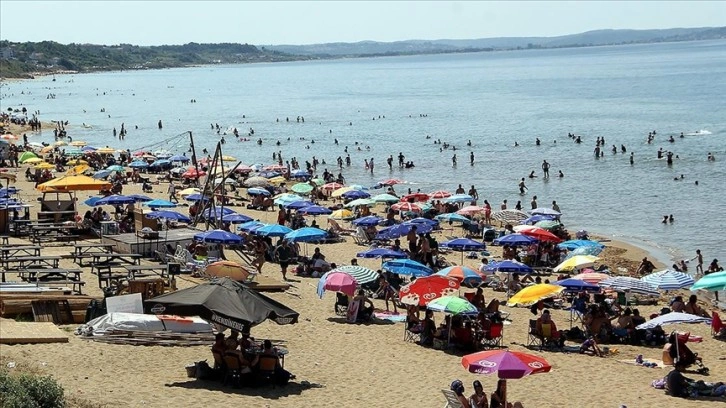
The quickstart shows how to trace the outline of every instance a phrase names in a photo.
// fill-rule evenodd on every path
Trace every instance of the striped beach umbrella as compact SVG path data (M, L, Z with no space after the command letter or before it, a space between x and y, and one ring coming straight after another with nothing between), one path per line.
M379 277L379 274L375 271L371 269L360 266L354 265L349 265L345 266L341 266L330 271L330 273L339 272L347 273L355 279L360 285L367 283L376 281Z
M660 290L675 290L687 287L689 287L694 284L695 280L690 275L683 273L667 269L659 272L652 273L641 278L641 280L650 284Z
M599 286L607 288L611 288L617 290L627 291L638 294L653 296L658 296L659 294L657 288L650 284L639 279L630 277L618 276L600 281Z

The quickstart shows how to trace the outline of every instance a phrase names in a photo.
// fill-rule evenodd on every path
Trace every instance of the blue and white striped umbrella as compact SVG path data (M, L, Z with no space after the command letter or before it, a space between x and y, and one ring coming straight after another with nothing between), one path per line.
M632 293L654 296L658 296L659 294L658 290L653 285L636 278L620 276L612 277L599 282L599 286L617 290L628 291Z
M660 290L675 290L692 286L695 281L692 277L684 273L670 270L670 268L659 272L652 273L641 278L641 280L650 284Z
M687 323L700 323L711 324L711 318L708 318L686 313L676 312L671 312L657 317L637 326L636 329L643 330L652 329L656 327L670 324Z

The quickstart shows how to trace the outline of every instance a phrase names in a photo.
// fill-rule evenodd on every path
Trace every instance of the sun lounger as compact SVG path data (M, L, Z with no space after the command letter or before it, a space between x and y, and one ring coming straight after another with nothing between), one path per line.
M465 408L462 404L458 399L456 395L453 391L449 390L442 390L442 394L443 393L446 400L446 402L443 408Z

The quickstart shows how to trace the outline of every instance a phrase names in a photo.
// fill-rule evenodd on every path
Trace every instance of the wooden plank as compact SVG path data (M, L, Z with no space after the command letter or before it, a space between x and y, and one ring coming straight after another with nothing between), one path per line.
M52 323L18 322L8 319L0 319L0 344L28 344L51 343L67 343L69 340L68 335Z

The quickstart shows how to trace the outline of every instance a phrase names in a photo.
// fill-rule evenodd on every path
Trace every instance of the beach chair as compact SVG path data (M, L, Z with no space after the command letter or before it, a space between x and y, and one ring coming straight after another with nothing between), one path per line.
M537 333L537 320L530 319L529 321L528 334L527 347L531 347L534 346L539 347L540 351L544 345L542 337Z
M410 327L409 322L407 317L404 328L404 341L409 342L420 343L421 341L422 326L419 324L413 327Z
M712 311L712 318L711 327L712 335L717 338L726 338L726 324L721 319L719 315L716 311Z
M225 354L223 357L223 361L226 367L225 375L223 380L223 384L226 385L231 381L233 385L237 386L241 386L241 366L240 361L238 356L234 354Z
M349 299L347 295L341 292L336 292L336 301L334 305L334 309L337 316L346 316L348 308L349 303Z
M278 359L276 356L266 355L259 355L257 375L260 381L266 381L272 385L275 389L275 376L276 368L278 363Z
M442 392L446 400L445 404L442 408L465 408L462 404L458 399L456 395L453 391L449 390L442 390Z
M503 324L499 323L500 324L492 324L489 330L481 341L481 346L489 348L495 348L493 347L501 348L503 343Z
M357 227L356 232L352 235L354 240L356 244L366 246L370 244L370 240L367 235L363 227Z

